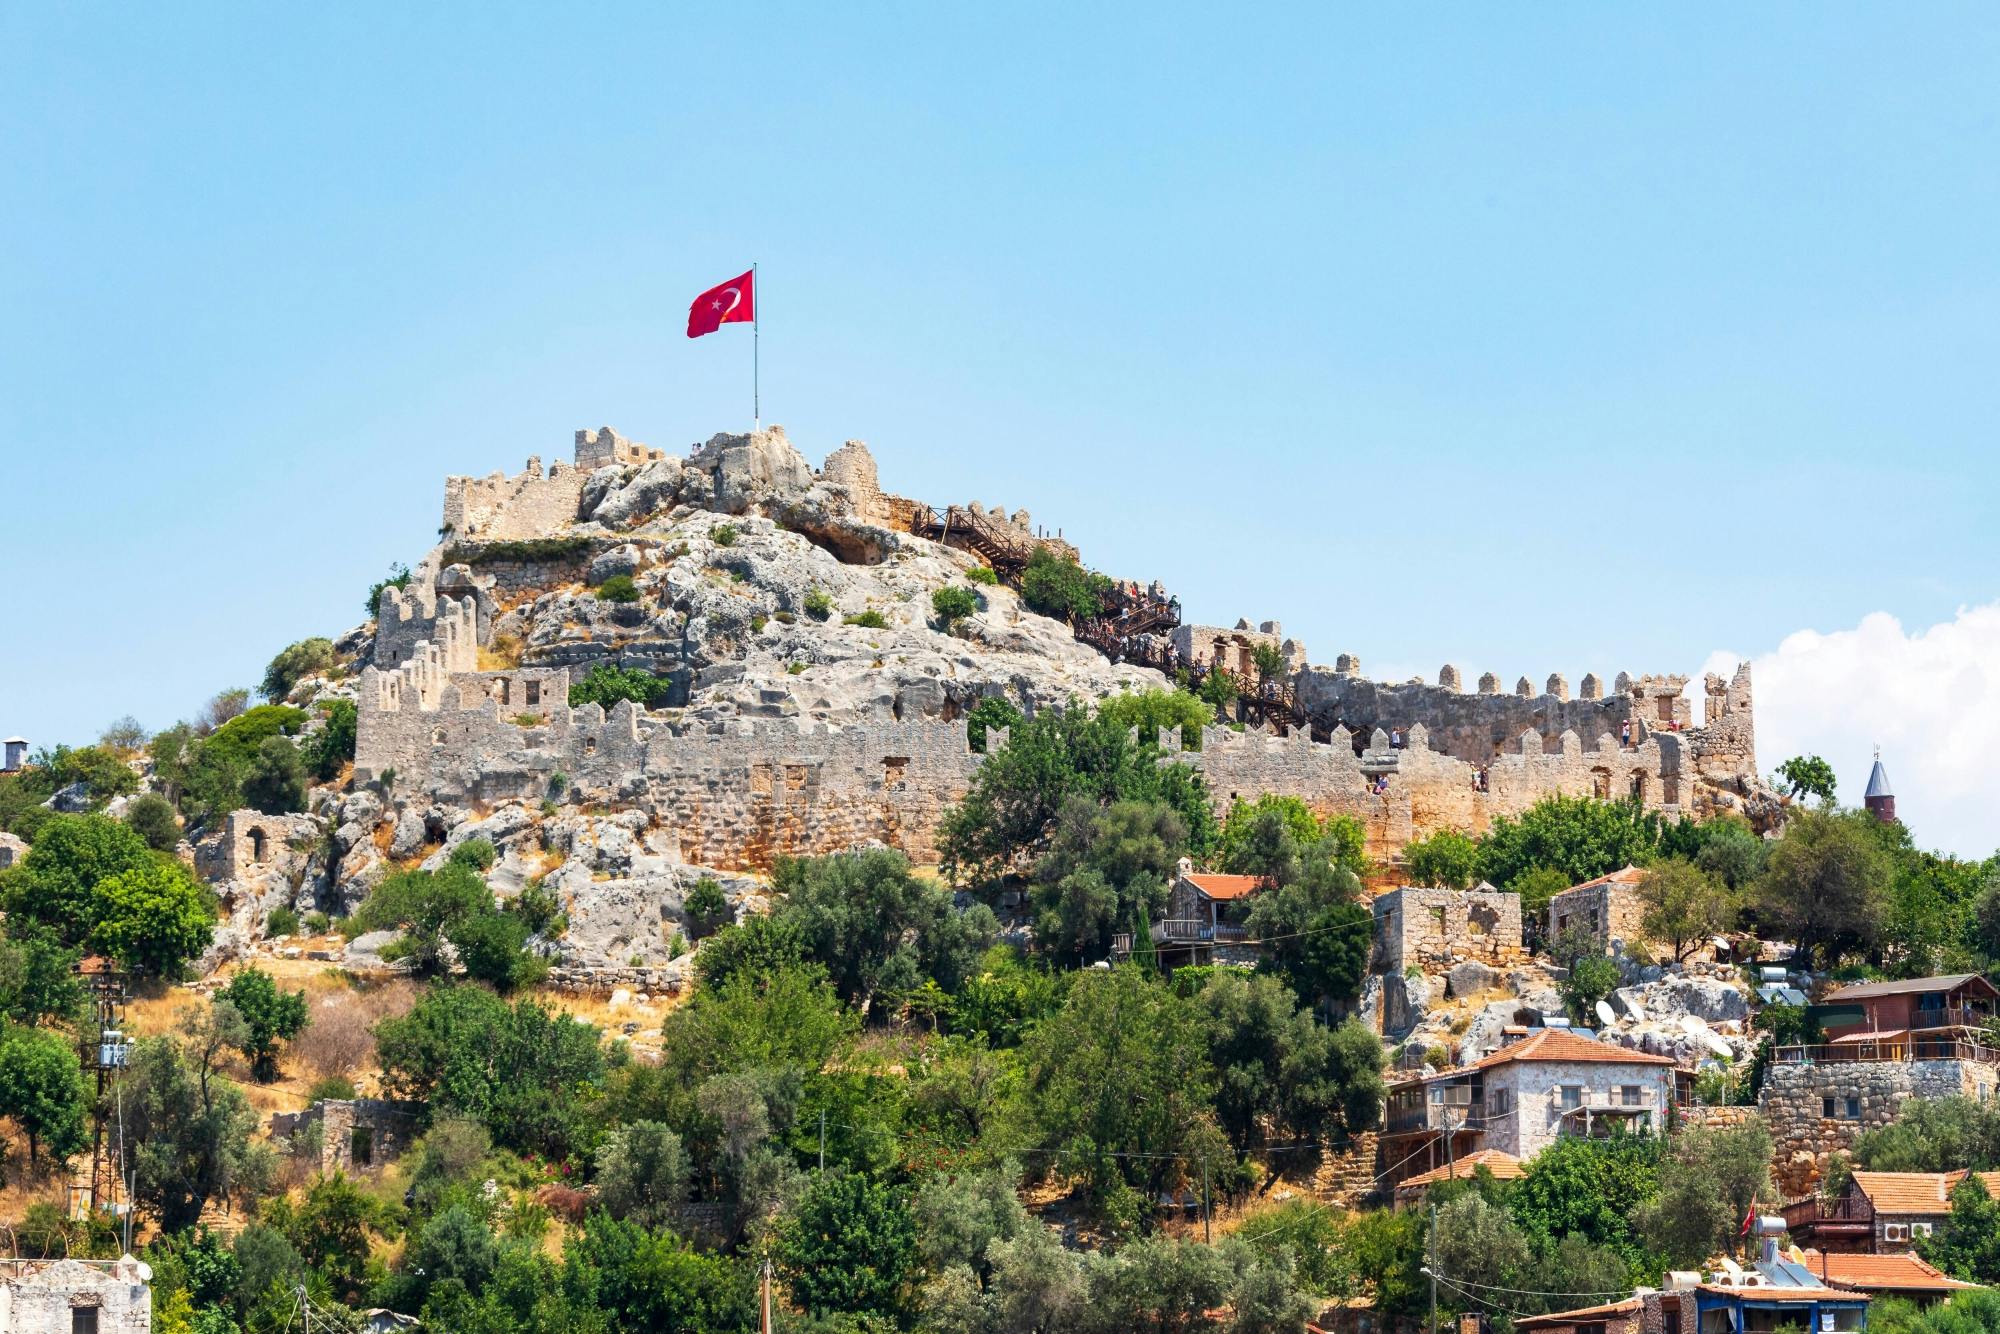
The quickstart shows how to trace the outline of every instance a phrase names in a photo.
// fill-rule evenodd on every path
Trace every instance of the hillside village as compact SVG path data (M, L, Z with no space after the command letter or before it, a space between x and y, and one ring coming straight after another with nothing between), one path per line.
M20 1260L0 1280L13 1309L94 1313L60 1329L273 1330L756 1329L841 1330L1400 1330L1447 1318L1464 1330L1916 1330L1939 1307L1987 1319L2000 1260L2000 867L1921 852L1879 759L1860 807L1842 807L1823 761L1757 755L1752 675L1584 674L1374 682L1348 652L1323 666L1275 620L1196 625L1158 582L1091 569L1086 541L1003 505L925 502L885 492L867 446L847 440L815 466L777 427L666 453L605 429L577 431L571 458L446 482L436 545L369 591L360 625L281 648L262 682L157 735L119 724L92 748L7 746L0 782L0 1112L13 1128L4 1199Z

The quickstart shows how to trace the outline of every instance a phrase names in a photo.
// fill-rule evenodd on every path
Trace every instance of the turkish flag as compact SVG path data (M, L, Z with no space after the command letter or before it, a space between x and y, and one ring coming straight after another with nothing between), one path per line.
M754 321L753 270L708 290L697 297L690 306L686 336L693 338L714 332L725 323Z

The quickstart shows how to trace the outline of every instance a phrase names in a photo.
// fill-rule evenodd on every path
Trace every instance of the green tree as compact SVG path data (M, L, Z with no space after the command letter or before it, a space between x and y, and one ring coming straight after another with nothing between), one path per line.
M1676 1268L1697 1268L1716 1252L1739 1253L1742 1244L1740 1222L1757 1205L1774 1200L1770 1171L1773 1143L1761 1120L1752 1120L1728 1129L1688 1128L1673 1137L1660 1163L1658 1195L1639 1204L1635 1222L1646 1245Z
M207 948L214 935L214 910L210 893L178 862L157 861L145 867L124 871L97 882L90 904L93 924L87 943L88 947L112 956L131 967L151 971L168 978L178 978L187 963Z
M88 1096L76 1050L59 1032L10 1025L0 1037L0 1115L10 1116L29 1141L31 1168L37 1165L44 1146L60 1163L87 1146L86 1111Z
M279 652L268 664L259 687L259 693L268 701L275 703L283 701L299 681L307 676L327 673L337 664L332 642L320 636L295 642Z
M1342 1243L1356 1280L1373 1299L1375 1309L1386 1316L1414 1319L1423 1311L1429 1284L1421 1273L1426 1247L1426 1216L1418 1210L1372 1210L1353 1215L1343 1231Z
M906 1196L891 1187L856 1174L837 1174L817 1178L776 1238L775 1256L793 1300L814 1316L832 1313L873 1314L896 1318L906 1309L917 1257L915 1223Z
M674 1334L749 1334L758 1323L754 1272L748 1265L696 1251L669 1232L650 1232L633 1223L595 1212L565 1250L563 1289L592 1295L591 1305L604 1315L603 1331L643 1330ZM579 1328L575 1323L559 1326L530 1321L526 1329Z
M1267 809L1251 818L1235 864L1263 877L1270 886L1254 895L1245 923L1249 936L1262 945L1258 968L1281 976L1300 997L1322 1008L1358 997L1373 941L1373 914L1356 901L1361 885L1352 868L1359 856L1334 822L1328 821L1328 832L1315 844L1302 848L1294 842L1290 823L1280 809Z
M469 975L508 990L537 979L542 971L540 961L525 951L532 927L524 914L498 911L491 889L472 866L454 858L436 872L416 870L395 873L383 880L354 915L354 924L365 930L392 929L403 931L402 955L420 977L445 973L449 956L455 952Z
M379 603L382 594L387 588L405 589L412 579L412 573L407 566L399 563L391 563L389 575L371 585L364 599L364 609L368 617L372 619L378 615Z
M1327 833L1327 826L1301 798L1275 794L1262 794L1253 803L1234 798L1223 820L1217 862L1228 873L1276 876L1275 862L1296 849L1317 845ZM1349 867L1358 872L1361 866Z
M1516 879L1533 870L1546 867L1560 872L1571 886L1629 865L1644 865L1653 859L1662 838L1662 820L1630 800L1614 802L1581 797L1552 796L1539 801L1518 817L1498 816L1481 842L1480 877L1508 890Z
M967 715L968 744L971 750L982 754L986 752L988 731L992 728L1012 728L1021 722L1023 716L1018 708L1004 696L990 695L981 697Z
M582 678L570 685L567 702L574 708L595 702L608 711L621 701L627 700L647 708L659 707L668 702L672 692L672 678L637 669L623 668L601 662L592 665Z
M1832 968L1845 954L1872 946L1883 929L1894 865L1871 826L1877 822L1866 813L1807 810L1793 812L1783 835L1770 852L1767 867L1753 894L1759 920L1767 933L1792 941L1799 956Z
M1619 986L1623 977L1616 962L1603 954L1585 953L1573 957L1568 965L1568 975L1560 984L1561 993L1572 1018L1579 1022L1587 1022L1594 1018L1595 1006Z
M499 1144L560 1158L587 1144L586 1104L602 1084L605 1069L596 1029L525 999L512 1006L477 985L461 984L433 987L407 1014L381 1022L376 1029L378 1059L390 1094L429 1103L432 1115L463 1115L482 1122Z
M34 1027L49 1019L69 1024L79 1024L86 1004L84 989L75 968L81 952L66 948L37 932L13 941L0 936L0 1016L14 1023Z
M797 927L804 958L823 965L841 997L867 1014L877 993L907 991L929 977L947 991L956 991L998 931L991 911L980 904L961 912L953 906L949 892L912 874L903 854L891 850L877 849L781 861L775 869L772 886L783 898L775 913Z
M1160 801L1172 807L1183 821L1190 850L1201 851L1214 839L1215 819L1200 775L1186 764L1162 762L1159 750L1144 739L1134 746L1126 729L1103 716L1074 707L1067 710L1047 709L1013 727L1008 743L981 763L966 797L943 818L939 838L943 868L953 880L988 879L1031 862L1044 850L1060 813L1073 796L1103 805L1117 800Z
M277 1048L279 1041L289 1041L302 1031L308 1022L308 1012L303 990L288 992L281 990L269 974L251 965L235 973L228 986L217 993L217 999L233 1006L244 1023L245 1039L240 1048L251 1063L254 1076L259 1082L268 1082L277 1076Z
M323 704L324 718L321 727L302 742L301 748L312 776L323 782L333 781L343 767L355 758L358 732L358 709L352 700L336 699Z
M1384 1091L1381 1041L1356 1022L1330 1029L1299 1008L1292 992L1275 978L1220 971L1196 997L1217 1079L1216 1119L1240 1153L1274 1135L1281 1139L1311 1138L1370 1129L1377 1125Z
M1917 1240L1917 1252L1926 1260L1957 1279L1990 1285L2000 1281L2000 1201L1994 1201L1977 1175L1968 1175L1952 1193L1952 1210L1947 1220L1929 1237Z
M172 853L177 846L181 836L180 823L171 803L157 793L145 793L134 798L125 809L124 820L154 851Z
M1192 742L1195 749L1200 747L1202 729L1214 721L1214 710L1197 697L1179 688L1165 689L1150 688L1110 695L1099 703L1099 714L1112 725L1127 729L1138 728L1142 741L1151 741L1162 728L1178 733L1181 743Z
M1063 1008L1032 1029L1020 1052L1029 1112L1041 1148L1063 1151L1065 1170L1082 1178L1088 1200L1101 1216L1130 1225L1144 1204L1184 1171L1178 1155L1212 1155L1222 1146L1209 1112L1216 1085L1199 1016L1192 1003L1130 965L1078 977Z
M339 1172L315 1179L297 1206L270 1210L270 1221L281 1227L303 1261L324 1278L340 1301L353 1303L366 1293L372 1240L375 1236L393 1237L397 1229L383 1205Z
M672 1221L678 1207L687 1198L689 1165L680 1137L662 1122L638 1120L610 1133L596 1153L597 1181L600 1201L615 1217L630 1218L646 1227L661 1227Z
M1441 830L1427 838L1410 842L1404 849L1405 868L1411 884L1468 891L1478 879L1479 847L1472 839L1454 830Z
M127 1073L121 1082L126 1134L138 1201L154 1211L164 1229L171 1232L192 1226L212 1197L262 1193L273 1165L267 1148L251 1141L260 1119L239 1088L214 1070L211 1057L221 1041L204 1035L193 1048L169 1038L145 1038L135 1044Z
M1983 1103L1961 1096L1914 1099L1903 1104L1895 1121L1863 1131L1855 1140L1851 1151L1854 1162L1864 1170L1902 1172L1949 1172L1967 1169L1986 1170L2000 1169L2000 1104Z
M1186 828L1175 810L1159 802L1122 801L1103 807L1077 796L1065 806L1047 852L1037 867L1033 902L1037 912L1036 945L1052 957L1084 964L1108 957L1114 932L1146 928L1162 913L1168 898L1168 881L1186 844Z
M1633 1227L1638 1206L1657 1193L1663 1142L1655 1137L1622 1135L1605 1139L1566 1137L1556 1139L1531 1161L1522 1179L1513 1186L1512 1210L1531 1236L1555 1241L1576 1234L1591 1245L1612 1248L1633 1264L1650 1259Z
M268 813L291 813L303 810L309 784L305 761L297 745L282 737L271 737L262 742L246 770L242 784L243 803L252 809Z
M1649 937L1669 945L1676 963L1681 962L1706 940L1733 926L1737 905L1725 884L1691 863L1673 857L1650 866L1635 888L1643 908L1642 927Z
M1021 583L1022 601L1033 611L1072 623L1096 618L1102 612L1103 600L1111 591L1111 581L1105 576L1085 570L1074 560L1057 556L1046 547L1038 547L1031 556L1023 572Z
M1836 780L1832 765L1817 755L1792 757L1780 765L1776 772L1774 785L1784 790L1795 799L1805 796L1815 797L1822 805L1830 807L1835 800Z
M4 902L10 932L19 935L30 924L66 945L78 945L88 938L97 922L95 898L98 884L120 874L148 871L158 863L142 837L127 825L99 815L57 815L44 822L27 854L18 866L0 875L0 902Z
M1720 880L1732 891L1746 891L1763 872L1768 849L1765 841L1739 816L1723 816L1696 826L1698 841L1691 858L1697 867Z

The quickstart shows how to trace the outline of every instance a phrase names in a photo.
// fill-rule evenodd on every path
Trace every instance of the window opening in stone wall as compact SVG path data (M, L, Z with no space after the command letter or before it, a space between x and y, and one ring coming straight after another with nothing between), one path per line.
M264 831L260 828L253 828L249 833L252 861L262 864L266 858L267 839Z
M99 1310L95 1307L77 1307L72 1309L71 1334L99 1334Z
M350 1155L352 1163L358 1167L366 1167L372 1165L373 1157L373 1132L371 1126L357 1125L352 1128L350 1139Z
M511 704L511 683L509 679L502 677L497 683L499 703L504 706Z
M1662 695L1658 701L1658 721L1671 724L1674 719L1674 697Z
M540 704L541 686L539 681L531 680L525 683L525 704L530 707Z
M1634 801L1644 802L1646 795L1646 777L1643 772L1635 771L1631 774L1629 794Z
M1437 937L1442 938L1446 935L1446 909L1441 906L1428 908L1432 921L1432 930Z
M595 754L597 749L597 739L593 737L586 737L584 743L584 752L586 756Z
M433 730L432 739L432 743L439 746L444 745L447 739L447 730L441 726Z
M909 763L909 757L885 757L883 760L885 785L892 789L902 789L906 781L906 770Z
M1491 935L1498 929L1500 920L1498 911L1489 904L1478 902L1469 905L1467 916L1469 934L1484 936Z
M1611 780L1611 775L1608 769L1600 768L1595 768L1591 771L1592 775L1593 794L1597 799L1608 800L1610 796Z

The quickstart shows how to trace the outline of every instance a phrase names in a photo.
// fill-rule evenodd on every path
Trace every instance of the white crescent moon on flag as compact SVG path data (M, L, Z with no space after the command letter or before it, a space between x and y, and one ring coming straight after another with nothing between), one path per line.
M726 318L740 303L741 299L740 289L733 287L724 289L729 299L729 304L722 310L722 316Z

